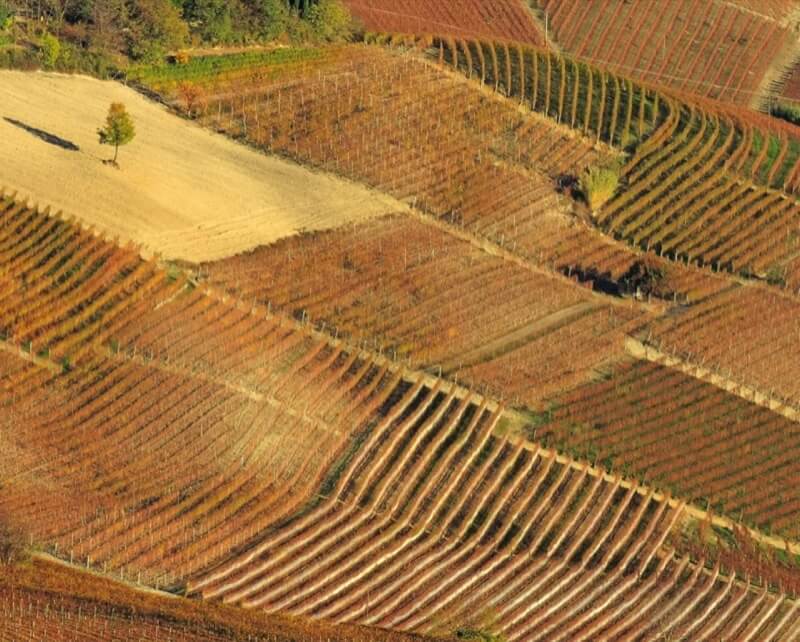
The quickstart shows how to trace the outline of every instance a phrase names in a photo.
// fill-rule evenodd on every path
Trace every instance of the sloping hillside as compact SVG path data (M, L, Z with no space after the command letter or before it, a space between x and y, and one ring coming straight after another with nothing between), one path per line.
M758 102L762 79L786 46L790 47L794 37L789 18L791 2L727 2L716 0L672 0L656 2L631 2L623 0L606 0L588 3L581 0L536 0L536 4L547 12L553 37L564 50L580 59L647 82L745 105Z
M111 236L146 245L146 250L168 257L197 261L224 257L304 230L321 229L404 209L386 196L273 157L267 157L170 114L166 109L121 84L77 76L0 71L3 92L0 114L0 186L13 186L20 196L75 217ZM132 115L138 131L137 138L120 152L121 171L100 162L110 154L99 145L96 134L112 101L124 102Z
M357 19L361 21L368 30L374 31L423 34L428 33L447 33L461 37L486 37L524 42L540 45L544 44L544 34L520 0L494 0L488 3L477 0L453 0L449 2L438 2L434 0L403 0L399 2L383 0L345 0L345 4Z
M0 641L5 642L64 642L112 640L116 642L218 642L229 641L266 642L316 642L323 639L335 639L342 642L421 641L421 637L376 629L264 614L206 603L179 600L168 594L142 590L55 561L45 556L36 556L33 560L13 565L0 565Z

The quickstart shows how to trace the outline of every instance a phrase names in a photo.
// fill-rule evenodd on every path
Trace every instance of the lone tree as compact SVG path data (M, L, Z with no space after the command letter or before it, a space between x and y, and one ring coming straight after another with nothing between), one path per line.
M107 114L105 127L98 130L99 140L101 144L113 145L115 148L114 158L109 162L117 167L118 148L129 143L135 138L135 129L134 124L123 103L112 103Z

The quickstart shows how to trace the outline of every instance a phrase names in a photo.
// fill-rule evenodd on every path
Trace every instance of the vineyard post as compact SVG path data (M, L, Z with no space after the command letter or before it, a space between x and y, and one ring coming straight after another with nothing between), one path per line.
M545 9L544 13L545 21L545 43L549 42L549 15L547 11Z

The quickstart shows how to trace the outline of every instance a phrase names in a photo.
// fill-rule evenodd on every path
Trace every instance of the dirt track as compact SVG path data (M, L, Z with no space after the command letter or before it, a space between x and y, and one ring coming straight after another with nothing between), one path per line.
M377 192L259 153L181 119L121 84L78 76L0 71L0 185L44 207L48 205L114 236L144 244L146 249L168 257L193 261L216 260L303 230L321 229L404 209L398 202ZM100 162L113 155L113 149L99 145L96 134L112 101L123 101L136 122L137 138L120 152L121 171Z

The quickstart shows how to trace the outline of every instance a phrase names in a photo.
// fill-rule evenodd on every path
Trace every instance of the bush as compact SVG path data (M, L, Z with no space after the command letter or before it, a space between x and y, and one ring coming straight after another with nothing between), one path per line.
M4 523L0 521L0 565L13 565L25 561L28 555L22 536Z
M291 30L293 23L293 17L289 10L287 3L283 0L262 0L256 4L255 10L259 26L260 36L267 40L274 40L287 33Z
M639 297L645 297L649 295L660 297L668 297L671 293L666 291L665 286L667 276L662 268L653 261L645 257L644 259L634 262L628 270L622 276L620 280L626 292Z
M620 179L620 170L618 166L608 165L610 166L593 167L587 168L581 177L580 183L582 192L590 209L594 212L598 210L613 197L619 187Z
M321 0L308 10L308 21L315 36L321 40L330 42L350 38L353 32L353 22L349 11L337 0Z
M499 634L492 633L492 632L479 629L469 628L464 628L456 630L456 638L462 640L471 640L481 642L505 642L505 637Z
M8 4L5 0L0 0L0 31L6 30L10 28L13 22L14 13L12 8Z
M797 125L800 125L800 105L794 103L780 102L773 106L771 110L772 115Z
M21 70L28 71L36 69L40 67L40 60L34 52L28 49L20 48L8 48L6 51L0 50L0 68L16 69Z
M195 117L198 111L204 107L206 99L205 93L201 85L189 82L181 82L177 88L177 93L179 98L186 113L190 117Z
M47 69L53 69L58 61L61 54L61 44L57 37L48 33L41 38L39 45L40 48L39 53L43 66Z
M225 0L192 0L184 5L184 16L189 24L194 25L194 29L201 37L203 41L217 44L231 42L234 36L234 28L229 3Z
M769 284L778 286L785 287L786 283L786 271L784 267L779 264L772 264L766 274L766 279Z
M128 53L133 59L151 63L162 62L167 51L177 49L184 45L188 41L189 33L188 26L183 20L179 11L169 0L138 0L130 16L130 26L127 33Z

